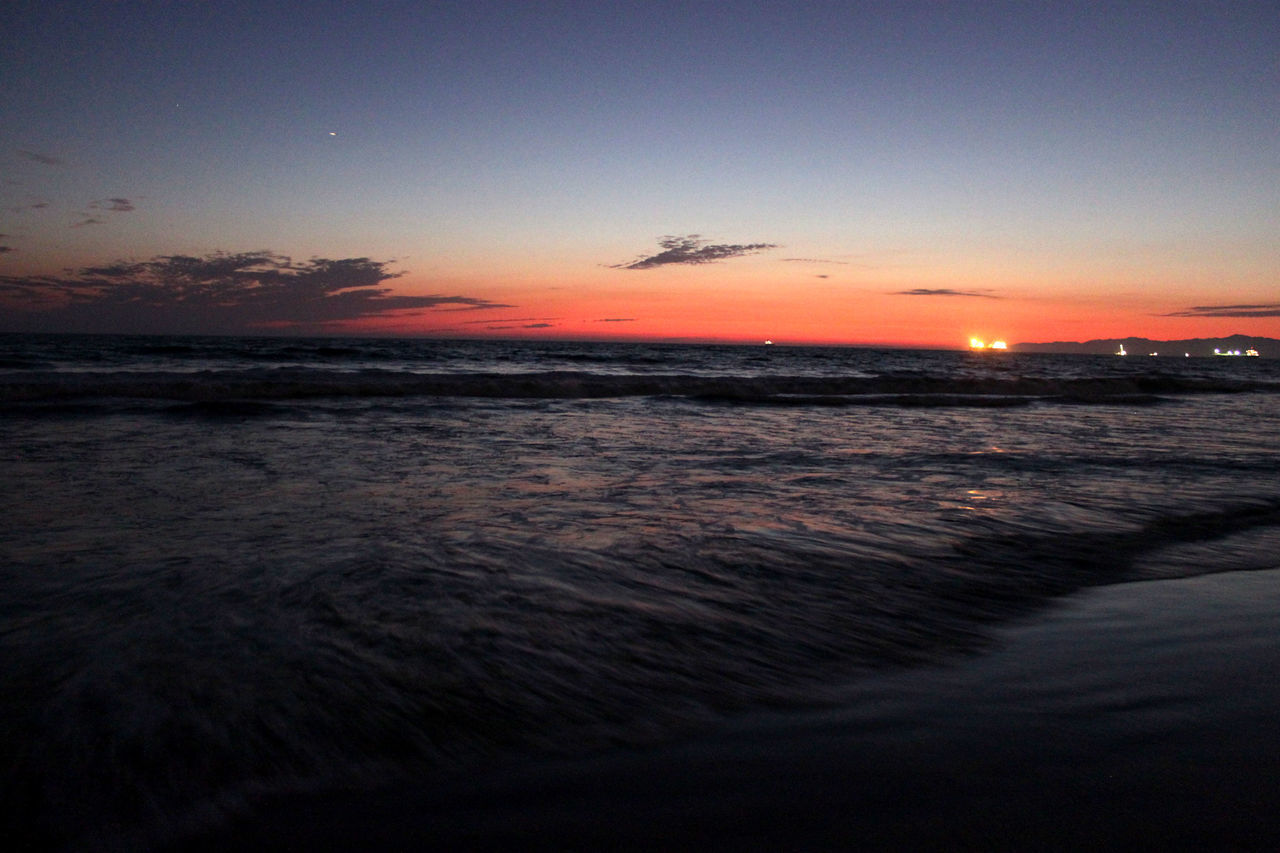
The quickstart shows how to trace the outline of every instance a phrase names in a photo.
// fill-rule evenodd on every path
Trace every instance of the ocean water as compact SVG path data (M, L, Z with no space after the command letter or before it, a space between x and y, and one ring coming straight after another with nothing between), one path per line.
M862 677L981 651L999 624L1088 586L1276 567L1280 545L1280 359L1193 359L823 348L333 339L0 336L0 740L4 823L19 842L37 847L130 848L165 843L291 792L361 789L533 755L577 755L622 746L660 745L742 712L823 706Z

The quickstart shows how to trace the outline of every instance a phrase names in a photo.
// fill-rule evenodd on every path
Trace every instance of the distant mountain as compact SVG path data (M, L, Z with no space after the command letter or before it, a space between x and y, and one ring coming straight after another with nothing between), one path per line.
M1146 355L1157 353L1162 356L1213 356L1214 350L1227 351L1257 349L1262 357L1280 357L1280 339L1236 334L1221 338L1202 338L1160 341L1137 337L1110 339L1098 339L1082 342L1017 343L1010 348L1016 351L1027 352L1096 354L1115 354L1122 344L1127 353L1134 355Z

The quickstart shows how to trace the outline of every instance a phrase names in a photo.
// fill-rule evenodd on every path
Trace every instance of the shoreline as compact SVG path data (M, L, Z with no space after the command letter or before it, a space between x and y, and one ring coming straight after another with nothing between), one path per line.
M1280 848L1280 745L1274 744L1280 706L1280 568L1100 586L1065 597L1045 611L999 628L988 650L957 661L869 677L849 685L838 708L743 715L680 743L574 759L531 761L391 790L285 799L207 835L176 841L174 849L226 849L226 845L317 850L386 849L955 849L1080 849L1167 845L1249 849Z

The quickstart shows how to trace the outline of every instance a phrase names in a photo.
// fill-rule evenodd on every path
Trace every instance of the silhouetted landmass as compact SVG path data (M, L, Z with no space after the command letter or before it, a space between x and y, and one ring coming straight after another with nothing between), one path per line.
M1161 356L1213 356L1215 349L1226 352L1256 349L1262 357L1280 357L1280 340L1272 338L1237 334L1220 338L1200 338L1176 340L1154 340L1138 337L1130 337L1114 339L1098 339L1082 342L1018 343L1011 348L1017 351L1028 352L1090 354L1115 354L1122 344L1126 352L1132 355L1146 355L1157 353Z

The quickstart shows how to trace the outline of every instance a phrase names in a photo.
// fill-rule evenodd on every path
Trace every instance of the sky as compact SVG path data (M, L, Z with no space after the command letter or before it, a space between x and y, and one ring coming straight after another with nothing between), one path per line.
M17 0L8 8L0 49L0 330L554 337L964 347L971 336L1029 342L1138 336L1162 340L1242 334L1280 337L1280 4L1269 2L733 2L199 2Z

